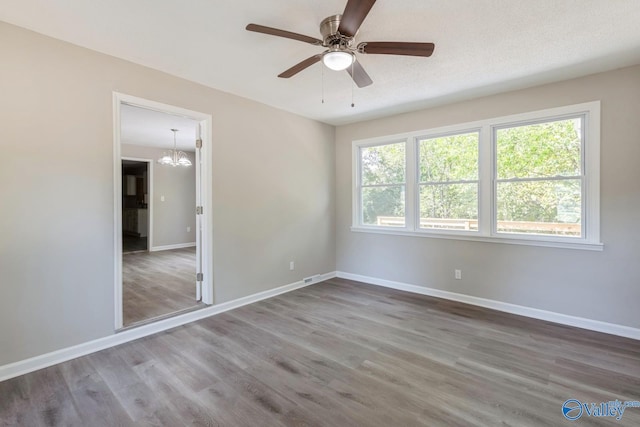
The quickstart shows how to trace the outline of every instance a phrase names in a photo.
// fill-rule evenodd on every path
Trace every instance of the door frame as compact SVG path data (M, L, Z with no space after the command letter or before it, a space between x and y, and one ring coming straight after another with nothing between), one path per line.
M202 144L200 151L200 184L202 213L200 217L202 234L201 247L202 271L203 275L202 288L202 302L208 305L214 305L213 259L213 220L212 216L213 196L212 185L213 181L212 164L212 115L150 100L113 91L113 138L114 144L113 151L114 213L114 287L115 331L123 329L122 250L122 203L121 196L122 188L121 165L121 105L124 104L188 118L199 122Z
M121 157L121 161L123 160L134 161L143 163L147 163L147 170L148 174L147 181L148 199L147 216L148 214L147 222L148 228L147 233L147 251L150 252L153 246L153 177L153 168L154 160L152 159L141 158L124 156L125 157Z

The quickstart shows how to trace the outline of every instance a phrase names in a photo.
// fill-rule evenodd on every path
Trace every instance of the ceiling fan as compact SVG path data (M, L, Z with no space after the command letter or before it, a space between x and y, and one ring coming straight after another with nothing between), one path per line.
M327 48L324 52L310 57L293 66L279 75L280 78L289 78L316 63L322 60L327 67L335 71L347 70L357 85L362 88L371 85L373 82L357 59L355 54L384 54L428 57L432 55L435 47L434 43L398 42L361 42L355 45L355 38L360 27L374 4L376 0L349 0L342 15L335 15L325 18L320 25L322 40L312 37L279 29L253 24L247 25L246 30L276 36L292 39Z

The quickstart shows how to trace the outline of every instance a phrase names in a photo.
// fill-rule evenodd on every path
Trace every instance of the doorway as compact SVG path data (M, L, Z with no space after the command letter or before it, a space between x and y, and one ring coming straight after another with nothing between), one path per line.
M152 197L150 193L150 182L154 179L151 172L152 164L152 159L138 159L123 157L121 161L122 165L122 248L123 254L148 251L151 246L150 219L152 215L149 202Z
M116 330L133 327L182 314L213 304L213 283L211 276L211 250L211 224L209 208L211 204L210 165L209 159L211 119L208 115L125 95L114 93L114 143L115 265Z

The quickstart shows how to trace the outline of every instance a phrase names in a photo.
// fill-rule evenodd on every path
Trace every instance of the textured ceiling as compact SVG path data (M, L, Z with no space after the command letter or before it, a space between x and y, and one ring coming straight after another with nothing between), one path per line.
M320 52L322 48L294 41L245 31L245 26L251 22L319 37L318 25L323 18L343 11L346 0L91 0L3 0L0 4L0 20L118 57L327 123L341 124L497 92L560 80L640 63L640 0L378 0L361 28L356 41L424 41L436 43L436 51L430 59L379 55L360 55L359 59L374 81L374 85L354 91L355 108L351 108L352 84L347 72L324 71L324 104L322 104L322 66L317 64L288 80L275 77L281 72L303 59Z

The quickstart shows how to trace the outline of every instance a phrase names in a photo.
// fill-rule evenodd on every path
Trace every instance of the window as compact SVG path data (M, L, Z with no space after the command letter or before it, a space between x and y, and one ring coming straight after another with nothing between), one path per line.
M419 167L418 185L420 218L419 225L420 229L478 230L478 159L479 131L470 133L426 138L419 138L417 142Z
M600 103L593 102L436 129L354 142L354 217L352 230L361 231L560 247L601 250L599 227L599 138Z
M495 132L496 154L496 230L500 233L514 233L578 237L582 236L582 186L583 177L582 157L583 147L582 127L583 117L551 121L513 127L497 128Z
M405 227L405 175L406 163L405 146L404 142L360 148L360 180L361 220L363 225L370 225L400 227Z

